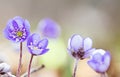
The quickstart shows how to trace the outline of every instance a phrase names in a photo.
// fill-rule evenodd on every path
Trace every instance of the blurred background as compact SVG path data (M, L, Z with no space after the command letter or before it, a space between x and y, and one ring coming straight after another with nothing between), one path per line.
M31 27L31 32L37 32L38 22L44 18L50 18L57 22L60 25L61 29L61 35L56 39L49 39L50 45L49 43L50 52L46 53L46 54L41 56L35 57L33 63L33 67L40 66L41 64L45 64L46 66L47 67L31 75L34 77L71 77L73 69L74 60L69 55L67 52L67 46L68 38L73 34L79 34L84 37L89 37L93 39L93 47L98 48L102 48L111 52L112 58L110 69L107 71L109 76L110 77L120 77L120 66L119 68L120 62L120 0L0 0L0 34L1 32L0 39L0 59L5 61L6 62L11 65L11 69L13 74L15 74L17 69L19 54L18 44L15 44L6 39L3 34L3 30L5 27L8 20L16 16L20 16L30 21ZM86 63L87 59L84 60L79 62L77 73L77 77L98 77L99 75L90 68ZM24 44L24 52L22 72L21 74L25 72L27 69L28 64L29 60L29 53L27 52L26 45L26 41Z

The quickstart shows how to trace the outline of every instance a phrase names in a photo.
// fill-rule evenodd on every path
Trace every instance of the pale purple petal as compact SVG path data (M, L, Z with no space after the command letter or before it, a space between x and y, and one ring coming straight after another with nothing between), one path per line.
M12 22L12 27L13 25L14 29L18 29L19 28L18 24L14 19Z
M38 44L38 47L41 48L46 48L48 44L48 40L46 39L41 40Z
M29 21L25 19L24 24L25 25L27 26L24 26L28 29L30 29L30 25Z
M99 53L97 53L92 56L92 60L93 60L99 63L102 61L102 55Z
M12 23L13 19L9 19L7 23L7 26L11 26L10 25L12 26Z
M12 19L17 22L19 25L17 26L19 26L23 25L24 19L21 18L23 17L17 16Z
M33 34L32 39L33 37L33 45L37 45L39 42L40 38L39 34Z
M92 39L88 38L85 38L84 41L84 51L86 51L92 48Z
M85 56L84 54L83 58L87 58L91 56L92 54L92 53L97 49L94 48L90 49L86 51L85 52Z
M68 43L68 49L71 49L70 42L71 42L71 38L69 38Z
M104 64L108 67L109 67L111 59L110 53L108 52L106 52L104 56Z
M40 38L39 34L34 33L33 35L32 33L31 37L30 35L27 41L27 46L32 45L37 46L38 42L39 44Z
M93 55L97 53L101 53L99 54L104 55L105 54L105 50L101 49L97 49L91 54Z
M3 32L3 33L6 38L10 40L9 33L7 27L6 27Z
M92 69L97 70L97 67L94 61L91 60L86 63L92 68Z
M81 48L82 48L83 38L79 35L73 35L71 39L70 45L72 49L76 52Z
M100 73L103 73L107 71L106 65L102 64L98 66L96 71Z
M31 54L36 55L41 54L43 50L43 49L39 50L33 50L32 49Z
M42 55L48 52L49 50L50 49L45 49L38 55Z
M34 35L32 35L28 37L30 39L27 39L27 46L33 45L33 40L32 36Z

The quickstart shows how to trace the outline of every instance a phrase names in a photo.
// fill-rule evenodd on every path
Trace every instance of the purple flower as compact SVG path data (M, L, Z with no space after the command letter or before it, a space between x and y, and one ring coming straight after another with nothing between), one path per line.
M44 19L40 21L38 27L39 25L39 29L43 36L45 36L51 38L57 38L60 34L60 26L54 21L49 18L45 18L47 19Z
M109 67L110 65L111 58L110 53L105 51L101 49L98 49L96 50L92 53L91 58L88 62L88 65L97 72L100 73L105 73Z
M92 48L92 40L90 38L86 38L84 39L79 35L76 34L74 35L69 39L68 44L68 51L73 57L77 59L81 59L81 60L87 57L89 57L90 53L96 49Z
M33 55L37 55L35 56L40 55L41 55L47 52L49 49L46 48L48 44L48 40L46 39L44 39L40 40L40 38L39 34L34 34L36 33L32 34L28 39L27 42L27 46L29 50L29 52Z
M5 29L4 30L4 34L7 39L17 42L22 42L26 40L30 33L30 25L28 21L21 18L22 17L17 16L15 17L14 18L9 20Z

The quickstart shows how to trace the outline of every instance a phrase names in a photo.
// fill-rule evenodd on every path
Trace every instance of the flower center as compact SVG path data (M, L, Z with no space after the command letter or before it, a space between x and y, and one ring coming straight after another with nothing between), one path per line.
M86 54L85 53L83 48L80 48L78 52L72 52L72 54L73 56L82 60L85 59L82 57Z
M39 50L38 47L33 47L33 50L37 50L35 51Z
M22 37L23 36L23 32L19 31L15 34L19 37Z

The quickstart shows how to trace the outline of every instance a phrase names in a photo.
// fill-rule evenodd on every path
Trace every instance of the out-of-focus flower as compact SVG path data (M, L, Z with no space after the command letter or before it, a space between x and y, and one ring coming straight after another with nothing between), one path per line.
M0 77L17 77L13 75L12 76L10 69L10 65L7 64L2 62L1 64L0 62Z
M4 30L4 34L7 39L17 42L22 42L26 40L30 33L30 25L28 21L28 20L25 19L25 20L18 16L14 17L14 18L9 20L5 29Z
M74 35L70 38L69 37L68 46L68 50L69 54L73 56L73 57L77 59L81 59L81 60L90 56L90 53L96 49L92 48L92 41L89 37L84 39L79 35L76 34Z
M49 18L44 18L46 19L41 20L38 25L39 28L38 28L42 35L50 38L56 38L60 35L61 29L60 31L60 27L56 22Z
M37 55L35 56L40 55L41 55L47 52L49 49L47 49L48 44L48 40L46 39L44 39L40 40L40 38L39 34L34 34L36 33L32 34L28 39L27 42L27 46L29 50L29 52L33 55Z
M110 65L111 58L110 53L105 51L106 50L100 49L95 50L92 54L91 57L92 58L88 61L88 65L97 72L100 73L105 73L108 69Z
M0 74L4 74L10 71L10 65L9 65L5 63L0 63Z

